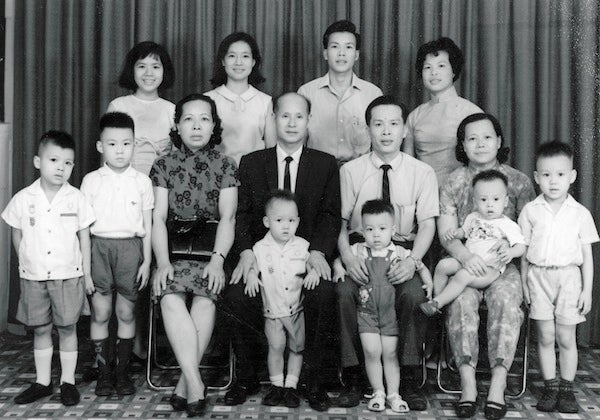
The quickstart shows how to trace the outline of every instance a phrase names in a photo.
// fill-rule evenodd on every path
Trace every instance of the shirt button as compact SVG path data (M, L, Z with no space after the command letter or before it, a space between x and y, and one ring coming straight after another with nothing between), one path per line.
M51 251L48 251L47 254L50 255L51 253Z
M285 287L286 292L288 289L288 287Z
M48 271L47 274L50 275L51 275L51 271Z

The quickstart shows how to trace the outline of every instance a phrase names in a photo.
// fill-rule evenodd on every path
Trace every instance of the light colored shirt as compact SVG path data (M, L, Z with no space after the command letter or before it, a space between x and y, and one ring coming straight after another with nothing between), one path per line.
M302 153L302 147L290 155L288 155L278 144L276 147L276 151L278 167L278 188L283 190L284 186L284 182L286 161L285 160L287 156L291 156L294 159L289 163L290 176L290 180L291 192L295 192L296 181L297 177L298 168L300 157Z
M86 228L95 220L93 210L83 195L79 190L67 183L63 184L50 203L41 187L40 179L18 192L11 200L1 216L12 228L21 229L22 237L18 251L20 277L27 280L40 281L73 278L83 276L82 256L77 232Z
M329 73L321 77L302 85L297 92L311 101L311 115L308 125L309 134L308 147L323 151L335 156L338 161L343 162L353 159L367 152L370 147L370 140L365 119L365 112L368 105L376 98L383 94L380 88L371 83L364 80L353 74L351 85L340 98L331 87Z
M517 223L503 215L499 218L491 219L484 218L478 211L468 214L462 227L465 233L466 241L465 246L468 250L482 258L488 266L497 267L502 273L506 265L498 263L497 254L488 252L500 239L506 239L511 247L516 244L525 244L525 240Z
M262 285L261 292L263 303L263 316L271 319L291 316L302 310L302 294L303 278L306 271L306 265L309 255L309 242L298 236L291 237L282 248L273 238L269 231L264 237L254 245L253 250L261 276Z
M144 237L147 233L144 227L143 212L154 208L154 197L150 178L130 166L122 173L116 173L105 164L97 170L89 173L84 177L81 186L81 191L93 208L96 218L90 229L91 234L107 238L121 238Z
M536 199L525 206L519 217L519 224L523 232L528 247L526 258L532 264L540 266L554 266L559 267L571 265L582 265L583 259L582 244L590 244L600 241L592 216L588 210L569 195L556 214L541 194Z
M395 210L395 222L397 229L393 239L400 241L412 241L416 236L418 224L425 220L439 215L438 188L437 181L433 169L426 164L404 153L400 152L398 156L390 162L391 168L388 172L390 191L390 200ZM383 170L379 168L385 163L373 151L341 166L340 174L342 213L342 218L348 222L349 233L362 231L361 210L364 203L369 200L382 198L382 188Z
M457 129L462 120L472 114L483 112L477 105L457 95L456 88L452 87L445 92L427 102L422 104L410 113L406 121L408 131L407 140L413 141L415 157L431 166L436 173L440 185L452 171L463 164L455 158L455 149L457 142Z
M238 165L242 156L251 152L265 148L264 136L267 119L272 117L273 110L271 97L252 86L240 95L233 92L223 84L215 89L204 93L215 101L218 114L222 121L222 143L216 147L226 155L235 160Z
M463 224L468 214L475 211L472 183L474 176L479 172L470 166L462 166L452 172L442 185L439 192L440 210L440 215L457 216L457 223L459 226ZM517 220L517 217L525 205L535 198L535 192L531 181L527 175L505 164L496 164L493 169L498 170L506 176L508 180L508 203L504 210L503 214L513 220Z
M157 157L168 154L172 146L169 134L174 125L175 104L161 98L151 101L142 100L133 95L129 95L116 98L109 104L107 112L122 112L127 114L133 119L135 128L135 148L131 163L133 167L144 174L148 175L154 161Z

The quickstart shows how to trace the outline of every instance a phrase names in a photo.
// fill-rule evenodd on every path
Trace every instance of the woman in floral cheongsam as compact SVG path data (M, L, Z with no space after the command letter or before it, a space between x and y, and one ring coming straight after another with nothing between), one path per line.
M223 155L213 147L221 141L221 124L214 101L205 95L192 94L179 101L175 110L176 131L172 133L173 143L177 148L167 155L156 160L150 174L154 186L155 202L153 221L152 240L157 266L153 279L154 294L160 297L161 310L166 332L182 373L170 401L174 409L180 411L186 410L189 416L201 416L206 408L206 388L200 376L198 367L212 334L215 317L215 301L225 283L224 261L234 241L235 211L237 204L237 188L239 184L236 165L232 159ZM205 219L219 220L212 256L209 262L190 260L170 260L168 243L167 222L175 216L187 219L195 217ZM193 296L191 308L186 308L186 299L189 294Z
M487 330L489 359L492 370L492 376L485 409L485 415L487 419L502 418L506 412L504 393L506 386L507 373L513 361L523 316L520 306L522 299L522 287L519 273L513 264L508 264L506 271L486 289L480 290L468 288L448 307L446 323L451 348L460 373L462 393L455 410L458 417L471 417L475 414L477 393L475 370L478 360L479 304L485 298L488 310ZM501 128L497 120L489 114L478 113L468 116L460 123L457 134L456 158L465 165L454 170L440 189L440 215L437 226L441 236L448 230L462 225L467 215L474 210L472 180L482 170L495 169L505 174L508 179L508 203L503 213L514 221L524 205L536 196L530 178L521 172L505 164L508 157L508 148L504 147ZM441 242L449 254L459 260L464 268L474 275L482 275L488 268L482 258L469 252L460 240ZM510 260L507 253L508 244L499 243L497 252L500 259Z

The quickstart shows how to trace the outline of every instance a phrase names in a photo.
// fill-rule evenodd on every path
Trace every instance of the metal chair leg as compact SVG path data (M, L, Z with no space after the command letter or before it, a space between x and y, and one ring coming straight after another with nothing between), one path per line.
M156 315L154 307L155 303L151 303L149 311L148 340L148 352L146 368L146 381L149 388L153 390L173 390L175 386L165 386L154 383L152 378L153 370L153 366L161 370L175 370L179 369L179 365L168 365L160 363L157 358L156 321ZM199 369L222 369L228 366L228 379L227 383L220 387L208 386L207 390L227 390L232 384L234 379L235 363L235 359L232 342L228 339L228 363L225 365L199 365Z

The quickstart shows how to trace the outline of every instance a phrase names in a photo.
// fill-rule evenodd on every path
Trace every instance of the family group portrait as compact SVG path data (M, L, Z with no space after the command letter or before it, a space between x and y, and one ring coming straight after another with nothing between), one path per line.
M450 419L455 418L600 419L600 265L598 224L600 211L600 2L587 0L2 0L0 146L5 161L0 166L0 417L40 418L374 419Z

